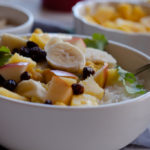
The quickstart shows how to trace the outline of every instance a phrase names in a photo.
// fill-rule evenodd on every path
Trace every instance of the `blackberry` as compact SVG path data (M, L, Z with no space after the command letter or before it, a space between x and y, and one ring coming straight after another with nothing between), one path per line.
M83 70L83 79L85 79L91 75L94 75L95 73L94 69L91 67L84 67Z
M80 85L82 84L75 83L73 84L72 85L73 94L78 95L83 93L84 91L84 86Z
M6 81L5 80L0 74L0 85L4 85L2 84Z
M7 89L12 91L16 88L17 84L14 80L6 80L5 82L4 80L3 87L5 87Z
M36 47L34 47L30 49L30 56L34 61L39 62L47 60L46 59L46 52L41 49L42 48Z
M20 77L21 80L29 80L30 78L30 76L28 72L23 72Z
M46 100L45 103L46 104L52 105L52 101L50 100Z
M39 46L35 43L31 41L28 41L27 44L28 49L29 48L37 47Z
M18 53L20 53L20 50L16 48L14 48L11 53L13 54Z
M25 47L21 47L19 53L19 54L24 56L29 57L29 53L30 49Z

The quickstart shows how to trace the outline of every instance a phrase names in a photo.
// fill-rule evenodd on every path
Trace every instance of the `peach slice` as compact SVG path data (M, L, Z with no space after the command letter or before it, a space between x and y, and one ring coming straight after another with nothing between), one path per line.
M69 72L59 70L55 70L45 69L43 72L44 80L45 78L45 83L47 83L51 80L53 76L58 76L62 77L71 78L76 80L79 78L77 76Z
M70 44L77 46L84 54L86 50L86 46L82 38L74 37L73 38L69 40L64 40L67 42L72 43Z
M16 81L16 82L20 81L20 75L24 72L25 72L27 68L29 63L27 62L18 62L20 63L15 63L7 64L1 67L0 68L0 75L1 75L7 80L11 79Z
M51 81L49 82L48 89L48 95L47 93L46 99L50 99L53 103L60 102L64 103L65 104L69 104L72 96L73 95L71 86L65 82L65 81L61 79L57 76L53 76Z
M96 72L94 76L95 81L99 84L100 87L104 88L107 80L108 70L108 65L106 62L103 67Z

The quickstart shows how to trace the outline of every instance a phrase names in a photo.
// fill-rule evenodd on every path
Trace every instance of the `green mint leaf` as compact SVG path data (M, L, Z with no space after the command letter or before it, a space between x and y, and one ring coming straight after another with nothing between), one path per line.
M123 69L119 66L117 68L119 76L120 74L119 80L122 81L123 84L126 90L129 94L142 94L146 93L146 91L143 87L143 85L138 84L138 83L134 74L127 71Z
M92 39L87 39L89 38L84 39L84 41L87 47L90 47L102 50L104 50L105 46L109 43L108 42L106 38L103 34L95 33L92 35Z
M0 53L10 53L10 49L4 46L0 47Z

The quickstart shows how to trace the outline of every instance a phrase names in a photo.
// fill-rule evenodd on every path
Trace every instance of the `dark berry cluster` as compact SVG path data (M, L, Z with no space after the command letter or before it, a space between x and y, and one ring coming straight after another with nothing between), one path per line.
M17 83L13 80L5 80L0 74L0 85L7 89L12 91L17 87Z
M83 79L85 79L91 75L94 75L95 73L94 69L91 67L84 67L83 70Z
M29 73L27 72L23 72L20 77L21 80L29 80L31 78Z
M37 44L31 41L28 41L26 47L22 47L19 49L15 48L14 50L13 48L12 54L17 53L19 53L20 55L24 55L23 56L32 58L33 60L37 62L41 62L46 60L46 52L40 48Z
M78 83L76 83L72 84L72 86L73 94L78 95L83 93L84 91L84 86L82 86L82 85Z

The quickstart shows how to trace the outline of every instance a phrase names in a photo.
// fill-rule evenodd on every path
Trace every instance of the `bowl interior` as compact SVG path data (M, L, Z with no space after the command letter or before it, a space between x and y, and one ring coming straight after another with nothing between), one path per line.
M24 13L25 12L20 9L19 8L7 5L6 6L4 5L0 5L0 19L6 19L8 22L8 24L12 24L17 26L18 25L25 24L23 23L27 22L28 18L28 15Z

